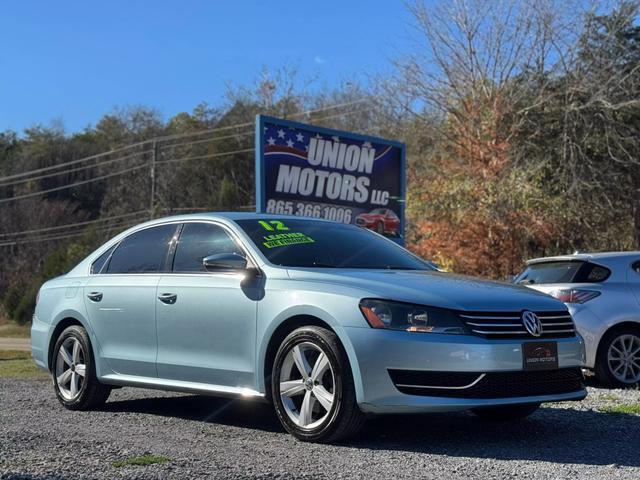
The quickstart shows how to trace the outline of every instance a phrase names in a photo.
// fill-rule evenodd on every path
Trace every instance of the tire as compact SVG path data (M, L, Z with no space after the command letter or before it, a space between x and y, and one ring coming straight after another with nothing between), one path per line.
M486 407L474 409L471 411L482 419L497 422L506 422L525 418L535 412L539 407L541 403L532 403L534 404L511 405L491 407Z
M95 370L95 364L90 341L86 331L82 326L72 325L64 330L57 339L53 352L52 363L52 377L57 398L64 407L70 410L87 410L104 404L110 394L111 388L98 382Z
M385 233L384 222L380 221L379 221L376 227L376 230L380 235L384 235Z
M635 328L631 326L623 326L607 332L600 342L596 358L594 372L599 383L605 386L622 388L634 385L640 383L640 369L636 365L640 365L640 350L633 352L640 347L640 328ZM616 361L616 358L621 356L624 349L628 349L630 353L635 361L635 365L623 361L622 359ZM627 370L624 370L624 366L619 370L615 367L627 363Z
M322 442L334 442L346 439L356 434L364 423L365 417L357 405L353 378L347 357L335 333L323 328L312 326L297 328L284 339L276 355L273 366L271 390L273 403L278 417L283 426L288 432L301 441ZM289 394L283 394L280 387L288 387ZM303 375L301 368L305 370Z

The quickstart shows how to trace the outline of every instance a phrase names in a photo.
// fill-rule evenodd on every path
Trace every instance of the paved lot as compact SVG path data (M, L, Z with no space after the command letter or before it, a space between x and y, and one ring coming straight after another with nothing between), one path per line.
M640 402L640 391L590 389L590 399L582 403L547 406L525 421L504 425L484 423L470 414L455 414L381 418L370 422L358 438L344 445L319 445L299 443L283 432L270 408L266 405L144 390L127 389L115 390L105 408L96 412L72 412L64 410L55 399L48 379L18 380L0 379L0 478L368 478L467 478L488 479L518 476L525 478L579 478L640 479L640 416L600 412L607 406ZM162 456L169 460L162 464L116 467L112 463L144 455Z

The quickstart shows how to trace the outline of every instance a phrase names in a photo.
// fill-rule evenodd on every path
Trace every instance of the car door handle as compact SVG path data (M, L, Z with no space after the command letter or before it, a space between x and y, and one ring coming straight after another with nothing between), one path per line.
M104 295L100 292L92 292L86 295L91 301L95 302L99 302L102 300L103 296Z
M166 304L173 304L176 302L177 298L177 294L169 293L164 293L160 295L159 294L158 299L161 301Z

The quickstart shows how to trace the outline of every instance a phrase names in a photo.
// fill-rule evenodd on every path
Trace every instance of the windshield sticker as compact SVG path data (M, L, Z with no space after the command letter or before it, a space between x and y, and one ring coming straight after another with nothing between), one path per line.
M267 235L263 237L264 239L263 245L267 248L272 248L293 245L315 243L315 240L308 236L302 233L283 233L281 234L277 234Z
M272 231L276 230L281 231L288 231L289 229L283 222L275 220L271 221L267 221L269 222L262 220L259 221L260 224L265 230Z

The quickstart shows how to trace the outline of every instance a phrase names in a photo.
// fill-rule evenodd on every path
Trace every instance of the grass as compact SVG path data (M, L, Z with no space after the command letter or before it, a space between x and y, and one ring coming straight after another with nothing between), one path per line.
M144 455L145 456L134 457L123 460L117 461L112 463L113 467L119 468L127 466L146 466L156 464L164 464L170 461L170 459L164 456Z
M620 397L614 394L607 393L600 396L600 399L607 401L616 401L620 400Z
M11 338L30 338L30 324L20 325L17 323L2 316L0 316L0 337Z
M35 366L31 356L30 352L5 350L7 351L0 351L0 378L45 378L48 374Z
M4 350L0 350L0 361L7 360L22 360L31 359L31 353L27 351Z
M640 415L640 403L635 403L631 404L626 404L613 406L609 406L601 408L600 411L607 413L617 414Z

